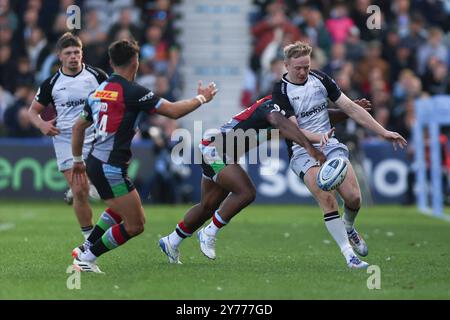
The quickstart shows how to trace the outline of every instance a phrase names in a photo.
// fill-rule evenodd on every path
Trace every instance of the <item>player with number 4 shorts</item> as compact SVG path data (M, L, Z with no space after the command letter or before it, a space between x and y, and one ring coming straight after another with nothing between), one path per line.
M139 47L135 41L121 40L111 44L109 48L109 56L114 73L90 94L80 117L74 125L72 139L73 167L73 185L82 185L86 183L85 172L97 189L102 200L106 202L109 208L101 217L88 239L88 244L82 245L74 250L74 267L81 271L92 272L100 272L95 260L101 255L122 245L130 239L144 232L145 216L140 197L128 175L127 170L132 156L130 148L132 140L136 132L135 125L139 115L143 113L157 113L175 119L179 118L197 109L203 104L212 100L217 91L215 83L211 83L205 88L199 83L196 97L189 99L171 102L157 96L150 90L138 84L134 81L139 65ZM82 148L85 132L93 123L96 129L97 136L85 164L82 157Z

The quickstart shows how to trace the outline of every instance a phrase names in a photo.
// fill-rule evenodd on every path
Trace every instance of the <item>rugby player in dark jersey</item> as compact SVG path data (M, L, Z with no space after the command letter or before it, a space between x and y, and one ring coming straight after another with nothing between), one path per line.
M127 174L127 170L131 157L130 145L136 131L136 121L141 112L154 112L175 119L179 118L195 110L203 104L212 100L217 91L215 84L211 83L204 89L199 82L197 96L191 99L174 102L170 102L157 96L151 91L134 82L139 63L139 47L135 41L121 40L113 43L109 48L109 57L114 73L93 92L89 96L82 114L73 127L72 145L73 163L73 184L87 184L85 172L98 191L100 196L107 204L113 214L103 214L89 237L88 242L73 250L74 267L80 271L95 272L101 272L96 263L96 259L101 255L123 244L128 240L144 231L145 216L139 195ZM82 148L85 130L93 123L96 128L96 138L85 164L82 157Z
M294 123L287 119L295 114L291 107L279 106L273 103L270 95L259 100L251 106L235 116L227 123L221 127L218 133L205 135L199 146L202 154L202 166L203 174L201 182L201 202L190 209L171 234L159 240L160 249L168 256L170 263L180 263L178 247L183 239L190 236L206 221L212 217L212 222L198 232L201 250L209 259L215 259L215 241L217 231L226 224L240 211L255 200L256 190L249 176L237 162L240 156L259 144L259 135L272 128L277 128L283 136L303 146L318 163L323 163L326 159L322 152L314 148L310 142L319 143L323 139L322 135L313 134L306 132L302 133ZM254 139L243 139L235 138L239 128L242 134L252 132ZM334 130L330 130L327 135L331 135Z

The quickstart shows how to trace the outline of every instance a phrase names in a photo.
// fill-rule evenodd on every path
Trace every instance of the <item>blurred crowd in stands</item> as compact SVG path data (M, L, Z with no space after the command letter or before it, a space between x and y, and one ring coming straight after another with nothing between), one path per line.
M314 46L312 68L321 69L333 77L350 98L366 97L372 101L374 117L387 128L394 128L408 138L414 117L413 100L420 96L450 93L449 71L450 19L450 1L420 0L364 0L342 1L320 0L254 0L256 10L249 16L253 38L253 52L246 72L241 104L247 106L256 99L271 92L273 83L279 79L284 69L282 53L283 46L297 40L307 41ZM39 136L39 132L32 127L24 110L30 103L39 84L58 69L58 61L53 47L59 36L66 31L67 7L74 3L81 8L82 28L76 32L84 43L84 61L111 73L107 52L108 44L116 39L131 37L139 41L141 48L141 64L137 81L169 100L179 97L181 84L179 71L180 49L176 42L176 31L173 25L174 14L171 10L174 0L91 0L87 1L63 0L0 0L0 135L12 137ZM380 29L369 29L366 22L372 13L366 13L369 5L377 5L380 9ZM347 121L345 131L354 132L356 127L352 121Z
M394 129L410 140L414 114L414 100L421 96L450 94L449 66L450 62L450 0L353 0L349 1L329 0L253 0L254 8L249 18L253 40L253 49L244 78L240 105L248 106L256 99L271 93L273 84L284 73L283 46L297 40L308 41L313 47L312 68L320 69L332 76L344 92L352 99L365 97L373 103L372 113L376 120L388 129ZM133 37L141 46L140 65L137 82L151 89L160 96L172 100L179 98L182 85L179 69L180 49L176 42L177 31L173 23L177 19L172 6L178 0L0 0L0 137L34 137L42 135L29 121L27 111L39 85L59 68L54 45L59 36L67 31L67 7L74 4L81 8L81 30L75 31L83 41L85 62L111 73L107 52L108 45L116 39ZM170 147L168 138L177 125L174 121L156 116L152 116L142 120L140 137L153 139L157 153ZM337 126L337 133L344 142L348 139L357 145L361 139L373 138L370 133L360 128L351 120ZM380 28L368 29L367 21L374 13L366 11L371 4L379 7ZM162 174L171 161L165 153L160 153L164 163ZM160 136L152 136L156 131Z
M258 8L250 18L251 31L254 40L253 51L246 74L241 103L248 106L254 99L271 93L273 83L279 80L284 72L283 47L287 44L299 40L308 42L313 46L312 69L320 69L335 79L340 88L352 99L365 97L372 102L372 116L387 129L397 131L409 140L408 157L413 164L414 147L411 142L411 130L415 119L414 100L420 97L450 93L449 67L450 63L450 1L426 0L358 0L348 1L314 0L253 0ZM357 147L363 139L376 139L373 134L359 127L351 120L336 126L336 135L352 149L351 155L355 158L361 149ZM448 128L443 128L441 135L443 175L445 179L450 172L450 156L448 138L450 136ZM411 166L408 178L408 189L406 203L411 203L413 199L414 166ZM378 17L379 28L369 28ZM428 141L426 141L427 163L429 167ZM376 11L366 9L373 5L377 5ZM379 16L374 16L374 12L379 12Z
M450 94L449 70L450 54L450 1L420 0L384 0L378 1L364 0L342 1L320 0L276 0L268 1L254 0L259 9L251 18L251 30L254 40L253 52L246 75L244 89L242 95L242 105L248 105L254 99L270 93L274 82L279 80L284 68L283 59L283 46L297 40L308 41L313 47L313 55L312 68L320 69L333 77L344 92L351 98L359 98L364 97L371 100L373 107L373 116L384 126L397 131L409 139L411 126L414 118L414 99L425 95ZM380 10L380 29L369 29L367 23L374 11L367 13L367 8L372 5L377 5ZM356 126L352 121L347 121L345 131L355 133ZM361 136L367 136L368 132L360 131Z
M173 24L174 18L170 7L175 1L167 0L140 1L136 0L86 0L82 1L68 0L0 0L0 136L13 137L30 137L41 136L40 132L31 125L26 111L35 95L37 89L43 81L57 71L59 64L54 47L58 37L68 30L66 9L71 5L78 5L81 10L81 30L73 30L82 39L85 63L98 67L111 74L107 52L108 45L114 40L124 38L135 38L141 46L140 65L137 82L150 88L160 96L173 100L180 94L181 84L179 70L179 48L176 43L176 32ZM160 119L143 119L142 126L146 128L151 126L153 122L161 123ZM163 123L168 127L172 127L174 123Z

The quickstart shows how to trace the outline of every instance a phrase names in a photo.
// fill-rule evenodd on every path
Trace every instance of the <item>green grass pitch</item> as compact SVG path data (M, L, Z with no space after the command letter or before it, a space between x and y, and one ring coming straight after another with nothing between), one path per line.
M0 299L7 299L388 299L450 299L450 223L419 214L413 207L380 206L362 209L356 227L366 238L369 248L368 262L379 266L381 271L381 289L369 290L367 286L368 273L364 270L350 270L325 227L319 208L314 206L252 205L239 214L217 237L217 260L211 261L201 254L195 235L181 244L181 265L170 265L157 246L159 236L171 232L186 210L186 206L146 206L147 223L145 232L121 247L101 257L97 263L106 274L81 274L80 289L69 290L66 285L69 275L66 270L71 263L70 251L82 241L72 208L62 203L28 202L6 202L2 200L0 207ZM97 203L93 208L96 219L104 207Z

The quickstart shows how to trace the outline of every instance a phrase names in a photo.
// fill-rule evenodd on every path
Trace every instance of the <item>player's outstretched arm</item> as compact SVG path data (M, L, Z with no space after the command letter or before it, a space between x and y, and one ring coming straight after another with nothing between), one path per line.
M157 113L168 117L174 119L178 119L195 110L203 104L209 102L213 99L216 94L218 90L214 82L211 82L207 87L203 88L200 80L199 82L197 92L197 96L191 99L187 99L173 102L163 99L163 101L159 107L156 111Z
M340 97L335 101L336 105L340 108L351 118L357 122L357 123L366 128L373 131L384 138L392 142L395 150L397 148L397 144L401 148L405 147L407 144L406 140L399 134L396 132L388 131L377 122L365 109L360 107L346 96L343 92Z
M312 143L318 143L322 146L326 145L330 138L332 138L335 131L335 128L331 128L328 132L322 133L314 133L304 129L299 128L295 116L293 116L288 119L305 135L305 137Z
M296 124L286 118L278 112L271 112L267 117L267 119L272 126L279 129L281 134L287 139L291 140L304 147L310 155L322 164L326 161L325 155L320 151L313 147L311 143L297 126Z
M338 123L344 121L348 119L348 115L344 112L338 108L329 108L328 110L330 121L332 125L333 126ZM371 106L372 106L370 101L364 98L360 99L352 100L357 104L369 112L371 111Z
M56 118L48 121L43 120L40 115L46 107L34 99L28 111L32 124L42 132L42 134L49 136L54 136L60 133L60 130L55 126Z

